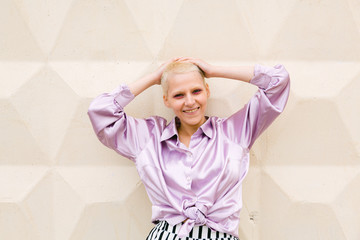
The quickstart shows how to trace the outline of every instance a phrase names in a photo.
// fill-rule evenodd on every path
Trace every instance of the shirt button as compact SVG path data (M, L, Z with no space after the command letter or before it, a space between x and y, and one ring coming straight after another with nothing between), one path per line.
M191 152L187 152L187 156L190 157L192 157L192 153Z
M187 177L186 179L189 184L191 181L191 177Z

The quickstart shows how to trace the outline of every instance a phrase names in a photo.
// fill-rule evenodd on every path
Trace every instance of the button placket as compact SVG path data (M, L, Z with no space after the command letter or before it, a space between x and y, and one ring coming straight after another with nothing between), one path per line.
M193 160L192 153L191 152L187 152L186 156L187 154L187 158L186 158L188 163L191 163Z
M192 182L191 171L192 170L188 169L185 174L186 174L186 182L185 184L187 189L190 189L191 187Z
M186 175L186 184L185 184L187 189L191 189L192 179L192 174L191 167L193 160L193 154L189 151L187 151L185 152L186 156L186 162L187 168L185 173Z

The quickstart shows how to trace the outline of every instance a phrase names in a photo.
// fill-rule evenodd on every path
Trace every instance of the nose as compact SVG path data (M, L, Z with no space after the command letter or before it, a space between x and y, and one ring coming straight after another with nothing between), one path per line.
M190 106L194 105L195 101L194 97L190 94L187 94L185 98L185 102L186 106Z

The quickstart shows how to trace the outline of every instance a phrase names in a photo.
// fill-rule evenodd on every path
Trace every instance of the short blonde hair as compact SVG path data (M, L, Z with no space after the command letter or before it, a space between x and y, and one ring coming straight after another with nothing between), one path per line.
M205 75L203 71L196 65L192 63L188 62L171 62L165 69L161 77L161 85L163 90L163 94L167 97L168 85L168 79L169 75L174 74L178 74L192 72L194 71L199 73L203 79L204 83L204 85L206 84L205 79Z

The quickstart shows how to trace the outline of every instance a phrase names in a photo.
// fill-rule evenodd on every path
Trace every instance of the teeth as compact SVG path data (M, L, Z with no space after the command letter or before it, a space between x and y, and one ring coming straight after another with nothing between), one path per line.
M197 107L196 109L185 111L183 112L191 113L196 111L197 109L198 111Z

